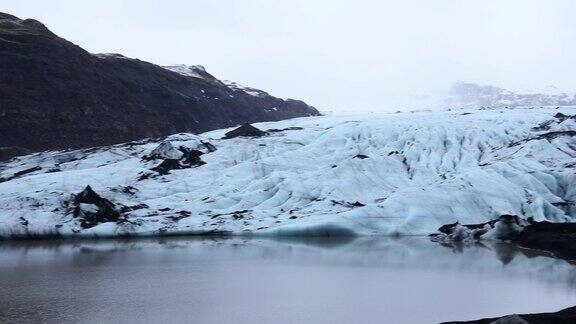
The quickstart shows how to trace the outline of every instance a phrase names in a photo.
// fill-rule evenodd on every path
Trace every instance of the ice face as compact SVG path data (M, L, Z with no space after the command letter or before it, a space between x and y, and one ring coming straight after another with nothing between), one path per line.
M52 231L92 235L190 233L228 233L254 235L365 235L430 234L442 225L458 221L462 224L483 223L507 213L537 220L571 221L576 215L572 202L576 200L576 144L574 139L576 107L557 109L549 108L428 112L355 116L327 116L254 124L257 128L278 130L258 138L220 139L232 129L217 130L199 135L177 134L159 141L144 141L95 149L66 152L46 152L22 157L0 165L0 231L1 235ZM65 209L72 196L88 185L123 210L122 223L101 224L86 230L79 227ZM155 152L170 155L181 147L202 150L202 165L148 178L144 175L159 163L140 158ZM204 143L210 143L213 149L207 150ZM554 117L559 111L563 118ZM170 142L170 149L162 142Z

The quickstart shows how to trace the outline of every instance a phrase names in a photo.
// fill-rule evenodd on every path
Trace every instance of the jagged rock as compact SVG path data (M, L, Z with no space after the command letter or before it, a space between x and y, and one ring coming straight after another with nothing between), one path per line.
M361 203L358 201L357 201L353 203L348 203L349 206L354 207L364 207L365 205L366 204Z
M200 166L206 164L206 162L202 161L199 157L204 154L204 153L198 150L192 150L182 147L180 147L180 151L184 154L183 155L181 159L182 163L183 163L188 166Z
M198 150L189 149L181 146L177 151L180 153L180 157L177 159L166 158L157 166L151 169L152 170L157 172L162 175L169 174L171 170L191 168L192 167L198 167L207 163L203 161L199 157L205 153Z
M229 139L237 137L258 137L265 136L267 133L255 127L250 124L247 123L231 131L227 132L223 138L224 139Z
M150 155L144 157L145 160L158 159L162 158L163 160L160 164L153 168L151 170L163 175L169 174L171 170L191 168L192 167L197 167L206 164L206 162L202 161L200 157L204 152L195 149L191 149L181 146L177 149L172 146L169 142L164 142L152 151ZM206 142L202 142L202 146L206 148L210 152L216 148L211 144ZM139 180L147 179L149 175L142 175Z
M559 112L552 116L560 121L558 122L562 122L568 119L576 119L576 115L567 115L560 112Z
M163 161L157 166L151 169L152 170L157 172L162 175L165 175L171 173L168 171L179 169L183 169L191 167L186 165L181 164L179 160L171 159L166 159Z
M114 204L108 200L99 196L89 185L82 192L76 195L73 202L75 206L73 210L73 216L80 219L81 226L84 228L90 228L101 223L110 222L115 222L120 219L120 215L116 210Z
M21 225L23 226L27 226L29 225L29 221L23 217L19 217Z
M163 142L160 144L146 156L143 157L144 160L167 159L173 159L178 160L183 157L183 152L177 149L169 142Z

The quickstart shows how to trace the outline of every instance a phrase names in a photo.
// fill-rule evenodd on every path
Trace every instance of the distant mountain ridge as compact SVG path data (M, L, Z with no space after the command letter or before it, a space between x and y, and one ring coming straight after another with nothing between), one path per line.
M529 92L519 93L502 88L489 85L479 85L474 83L462 82L456 82L451 88L448 97L441 102L442 108L451 108L456 109L463 108L467 109L472 108L490 108L509 107L532 106L572 106L576 105L576 93L566 93L557 91L553 86L548 87L548 93L540 92Z
M163 66L165 69L187 76L204 80L208 82L222 86L226 86L233 91L241 91L247 94L258 97L265 97L270 95L267 92L254 88L243 86L235 82L227 80L219 80L212 75L207 72L203 66L199 65L189 65L179 64L177 65Z
M224 83L206 71L206 69L201 65L194 65L176 64L178 65L162 66L162 67L168 70L178 73L182 75L191 77L203 80L221 86L225 85Z
M320 115L316 109L299 100L276 98L258 89L256 97L250 88L240 88L220 81L199 66L176 66L164 68L150 63L116 54L91 54L78 46L54 34L40 22L32 19L23 20L8 14L0 13L0 99L0 160L23 154L42 150L76 148L106 145L182 132L196 133L250 122L273 121L297 117Z

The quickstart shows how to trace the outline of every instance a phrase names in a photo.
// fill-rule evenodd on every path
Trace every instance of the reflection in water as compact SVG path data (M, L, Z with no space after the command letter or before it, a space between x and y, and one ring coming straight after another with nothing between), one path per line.
M544 251L520 248L514 244L505 242L482 242L478 241L472 242L465 242L459 241L457 242L448 242L438 243L442 246L450 249L455 253L463 253L466 248L483 248L494 252L498 260L504 265L506 265L513 261L515 257L519 254L525 257L531 258L534 257L552 257L551 254Z
M310 239L246 239L242 238L210 239L171 238L165 239L29 242L9 242L0 244L0 321L5 322L188 322L211 323L266 322L293 323L309 322L320 323L431 323L445 320L470 319L514 313L551 311L576 304L576 272L571 264L535 251L520 249L506 243L463 245L440 245L421 238L379 239L372 238Z

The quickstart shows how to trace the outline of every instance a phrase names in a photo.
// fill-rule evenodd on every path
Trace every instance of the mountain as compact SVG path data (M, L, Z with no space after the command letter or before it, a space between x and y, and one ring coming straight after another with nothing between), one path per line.
M440 106L444 108L460 109L461 108L477 108L481 107L490 108L515 107L526 107L530 106L534 107L547 106L572 106L576 105L576 93L571 94L558 91L554 86L549 86L542 92L531 91L533 92L518 93L498 87L487 85L479 85L474 83L460 82L456 82L451 88L448 97L441 102Z
M38 21L31 19L22 20L9 14L0 13L0 103L0 160L26 153L51 149L77 148L111 144L151 137L157 137L184 131L194 133L251 122L280 120L289 118L319 115L317 110L301 101L279 99L259 90L238 87L221 82L200 67L163 68L153 64L115 54L92 54L54 34Z
M571 221L576 217L576 106L556 109L544 108L489 109L404 113L358 116L322 116L253 124L260 132L245 125L233 133L230 128L199 134L181 133L158 139L72 151L44 152L17 158L0 165L0 237L58 235L156 235L189 234L288 235L381 235L434 233L442 225L458 221L463 224L484 223L505 214L556 222Z

